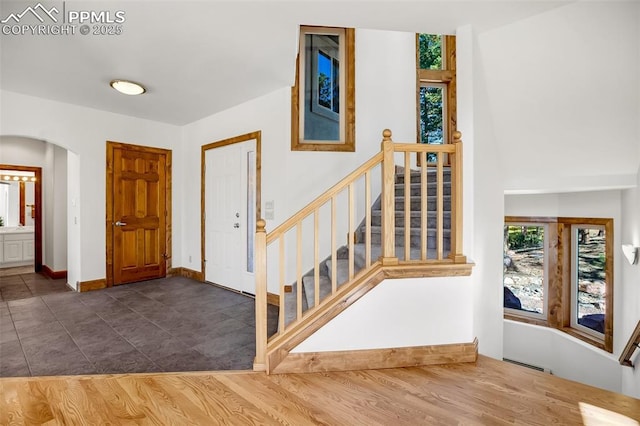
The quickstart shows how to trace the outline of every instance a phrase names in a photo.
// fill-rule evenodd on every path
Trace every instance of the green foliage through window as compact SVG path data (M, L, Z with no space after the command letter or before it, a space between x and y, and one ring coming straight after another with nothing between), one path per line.
M442 36L434 34L419 34L418 38L419 48L419 69L442 69Z
M445 143L445 121L446 115L444 109L444 98L446 95L445 87L437 85L423 85L419 90L420 121L419 132L419 139L420 143L434 144L441 144ZM441 70L443 67L442 53L443 49L442 36L435 34L418 34L418 47L419 51L418 58L420 69L428 69ZM436 155L433 153L428 153L427 158L428 162L436 162Z
M442 144L444 141L444 125L443 102L443 87L431 86L420 87L419 97L420 107L420 139L421 143L436 144Z
M544 241L544 228L537 226L505 226L505 231L507 234L507 242L509 250L516 250L528 248L542 248Z

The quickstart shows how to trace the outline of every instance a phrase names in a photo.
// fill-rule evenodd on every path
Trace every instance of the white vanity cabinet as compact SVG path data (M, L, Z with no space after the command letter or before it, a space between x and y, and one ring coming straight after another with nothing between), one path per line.
M12 229L3 230L0 227L0 267L7 267L27 265L32 264L34 260L34 234L32 230L24 229L10 230Z

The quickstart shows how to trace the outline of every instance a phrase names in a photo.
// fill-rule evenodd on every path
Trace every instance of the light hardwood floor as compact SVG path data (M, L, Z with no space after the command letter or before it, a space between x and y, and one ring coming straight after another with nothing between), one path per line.
M402 425L491 424L639 425L640 400L569 381L518 366L480 356L477 363L469 363L396 369L327 373L272 375L249 372L176 373L22 378L0 379L0 424L67 424L154 424L171 425L256 424Z

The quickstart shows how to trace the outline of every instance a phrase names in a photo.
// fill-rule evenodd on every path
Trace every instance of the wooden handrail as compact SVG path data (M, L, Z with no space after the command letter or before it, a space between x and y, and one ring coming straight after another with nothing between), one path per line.
M418 265L443 265L466 264L466 258L462 253L462 145L460 132L453 132L454 139L451 144L437 145L393 142L391 130L384 129L380 151L340 181L270 232L266 233L264 220L258 220L256 235L256 357L253 369L270 371L274 366L270 365L274 351L283 351L282 342L288 341L299 330L319 315L323 315L328 304L336 302L345 288L368 276L374 267L381 269L380 273L395 268L414 268ZM274 280L280 291L278 332L269 339L267 335L267 296L268 280ZM380 259L372 258L372 187L380 188L380 229L376 233L379 237ZM320 287L320 266L328 254L332 266L330 276L331 285L330 294L326 295L326 287ZM329 253L325 253L327 241L320 243L321 230L320 209L330 214L330 242ZM364 189L365 217L360 228L356 228L356 188ZM403 153L404 183L397 188L405 193L396 197L397 174L396 153ZM336 232L347 231L346 251L347 259L339 258L339 246ZM355 243L362 244L364 258L356 268ZM404 221L396 223L396 202L403 203ZM451 195L445 195L445 171L451 174ZM308 276L315 284L304 292L313 291L313 297L307 293L303 299L303 286ZM411 170L411 157L415 152L420 160L419 171ZM435 183L435 207L430 207L429 192ZM340 262L346 262L346 274L340 275L340 283L337 272ZM313 225L313 233L303 234L303 221ZM346 197L346 209L337 211L338 200ZM415 190L420 192L420 206L413 205ZM451 225L445 227L445 207L449 210ZM279 260L267 262L267 253L269 249ZM435 155L435 167L427 164L427 155ZM380 166L380 174L373 185L374 169ZM450 231L449 248L445 247L445 233ZM420 211L419 224L414 224L411 219ZM420 253L417 258L411 247L416 248L420 243ZM396 232L404 232L404 237L396 241ZM269 279L267 273L268 263L273 269ZM405 248L400 254L396 243ZM304 270L313 270L311 274L303 275ZM419 180L413 180L419 172ZM283 358L281 353L275 359ZM428 225L434 220L436 225ZM356 230L359 236L356 242Z
M636 348L640 348L640 322L639 320L637 324L620 356L619 361L621 365L633 367L631 359Z
M267 244L271 243L281 235L293 228L299 221L305 218L329 201L335 195L347 187L351 183L367 171L374 167L382 161L382 153L380 152L372 157L338 183L296 213L277 227L267 235Z
M426 144L422 143L418 144L414 143L393 143L393 150L396 152L404 152L419 153L423 152L428 153L453 153L457 150L455 144ZM456 133L461 133L459 132L453 132Z

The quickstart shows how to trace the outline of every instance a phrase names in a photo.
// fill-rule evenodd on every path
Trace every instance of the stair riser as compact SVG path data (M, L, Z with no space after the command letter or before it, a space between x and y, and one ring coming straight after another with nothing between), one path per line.
M445 184L451 184L451 175L449 170L443 171L443 180ZM437 175L435 170L432 171L430 170L427 175L427 181L435 182L437 179ZM410 181L412 183L421 183L421 175L418 173L412 173ZM399 184L400 183L404 183L405 181L404 175L400 174L396 176L395 183Z
M421 185L417 184L412 184L410 188L410 195L420 197L422 193ZM437 187L435 183L427 185L427 195L431 197L437 196ZM396 184L395 189L395 197L404 197L405 191L404 184ZM451 185L447 184L443 186L443 195L447 196L451 194Z
M436 228L437 224L437 219L435 215L429 214L427 221L427 228ZM404 213L396 212L396 226L400 227L404 227ZM443 214L443 227L446 229L450 229L451 225L451 221L450 214ZM410 221L410 227L422 227L421 217L412 217ZM381 215L375 214L372 217L371 222L372 226L381 226L382 219Z
M421 207L422 201L420 198L412 198L410 204L410 210L415 212L417 211L421 211ZM405 202L404 198L396 198L395 205L395 211L404 211L404 206ZM428 199L427 202L427 211L436 211L437 203L437 199ZM444 211L451 211L451 205L450 198L445 198L443 201L443 207Z
M411 235L410 240L410 245L413 247L420 247L422 241L420 234L416 235ZM373 245L380 245L382 239L380 233L372 233L371 238ZM432 248L436 248L436 239L435 235L428 235L427 240L427 247ZM396 237L395 245L400 246L404 245L404 234L396 232ZM446 251L450 250L450 240L449 236L445 234L443 237L443 244ZM360 241L364 242L364 238Z

